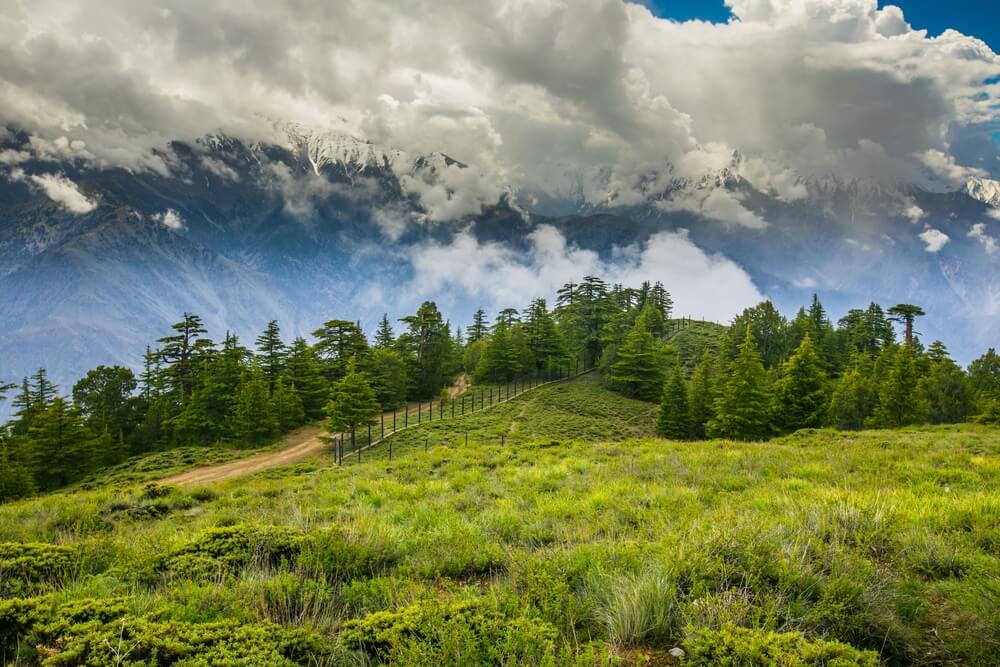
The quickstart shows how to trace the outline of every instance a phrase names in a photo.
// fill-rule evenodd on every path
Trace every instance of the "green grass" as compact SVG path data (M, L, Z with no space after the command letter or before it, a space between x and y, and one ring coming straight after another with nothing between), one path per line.
M652 407L605 392L596 376L540 389L492 411L399 434L391 463L380 448L359 465L288 468L195 490L136 485L45 496L0 507L0 542L19 543L0 547L0 661L33 665L40 645L52 664L115 664L112 648L134 646L133 660L198 655L215 664L240 664L233 656L252 655L269 664L594 664L673 664L665 651L682 645L691 665L905 665L993 665L1000 642L1000 432L980 425L853 433L810 431L765 443L676 443L649 437L644 419ZM441 437L425 454L421 433Z
M687 368L691 369L701 360L703 353L707 350L714 352L718 350L722 337L727 330L725 326L711 322L694 321L682 324L682 320L669 320L667 325L679 328L668 336L667 342L675 346L678 350L679 361Z

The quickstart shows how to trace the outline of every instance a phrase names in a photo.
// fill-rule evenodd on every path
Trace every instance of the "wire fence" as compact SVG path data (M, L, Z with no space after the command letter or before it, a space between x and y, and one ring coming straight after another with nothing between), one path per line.
M558 367L540 375L513 380L502 384L471 388L457 396L418 402L415 416L409 407L382 413L379 418L371 422L359 433L357 429L348 434L340 434L332 439L334 458L337 465L344 465L345 459L353 457L360 463L364 453L386 442L390 462L392 458L392 439L396 434L408 429L445 420L452 420L481 413L512 400L532 390L576 378L595 369L593 365L581 364L578 359L574 364ZM424 449L428 449L429 441L425 438Z

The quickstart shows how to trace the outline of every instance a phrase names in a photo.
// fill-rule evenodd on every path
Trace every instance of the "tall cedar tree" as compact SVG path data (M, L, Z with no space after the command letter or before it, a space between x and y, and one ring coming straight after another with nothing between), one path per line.
M327 408L328 420L326 426L328 432L349 434L356 429L371 422L380 412L380 407L374 392L366 376L362 373L356 370L353 363L349 363L346 375L334 384L332 390L332 398Z
M669 379L665 385L658 415L657 427L660 434L668 438L680 440L690 439L693 435L693 430L686 383L679 363L675 363Z
M283 372L287 349L281 338L280 329L277 320L272 320L267 325L264 331L255 341L258 359L268 384L269 391L273 392L278 379Z
M489 326L487 322L485 309L478 309L473 316L473 323L467 329L467 344L471 344L486 338L489 332Z
M424 398L436 396L441 389L449 384L456 370L453 343L449 329L435 303L429 301L422 304L415 315L401 318L408 328L399 338L397 345L412 366L411 377L412 382L411 387L414 398Z
M915 352L912 345L905 345L895 352L891 366L887 374L879 374L881 381L878 394L878 402L870 422L874 427L895 427L913 424L922 421L926 415L927 407L917 390L919 381Z
M564 347L557 329L555 321L548 311L546 301L540 298L532 301L526 313L523 328L527 344L534 367L533 372L537 376L557 368L565 359Z
M393 349L377 348L372 352L369 375L371 385L383 410L396 408L404 404L406 399L409 384L406 364L399 352Z
M350 321L337 319L326 322L323 326L311 333L317 340L314 347L317 356L320 360L323 371L328 380L335 381L346 374L349 361L353 359L358 366L364 367L367 362L368 344L363 332L358 325Z
M395 341L395 336L390 322L387 313L384 313L375 334L373 348L381 350L391 349Z
M40 490L53 490L78 479L91 470L95 460L95 436L86 428L81 414L69 401L61 397L55 397L35 418L28 432L31 443L36 482Z
M648 401L657 401L662 395L664 379L663 374L663 356L653 335L640 326L636 326L626 337L617 354L617 361L611 366L610 379L613 388L628 396Z
M715 389L712 374L713 359L710 352L706 350L703 355L691 378L691 389L689 398L693 433L694 437L701 439L706 438L706 428L709 421L714 417Z
M198 351L198 340L208 331L204 328L201 318L191 313L184 313L181 321L172 325L174 334L162 338L157 341L161 346L159 356L165 365L164 374L171 387L179 396L179 400L183 403L193 390L195 381L195 361Z
M920 380L919 389L921 397L927 408L927 420L933 424L962 423L975 412L975 396L970 379L955 362L949 358L943 344L938 342L929 348L927 355L930 362L928 373Z
M102 365L90 371L73 386L72 394L75 405L79 408L85 419L88 427L95 433L108 433L115 438L130 437L136 425L135 420L136 404L133 395L138 383L133 372L129 369L118 366L107 367Z
M306 418L310 420L318 419L324 416L326 406L330 397L330 390L328 382L322 374L319 362L313 350L303 338L297 337L290 346L286 361L284 378L295 390L301 400Z
M775 389L776 409L781 428L786 431L793 431L800 428L814 428L821 425L827 408L829 399L826 377L820 357L813 342L811 335L807 333L794 353L783 366L783 374Z
M709 423L707 429L709 436L746 440L763 440L772 434L769 396L766 385L766 374L751 331L748 326L744 342L739 346L737 356L727 368L728 376L722 385L715 407L715 416Z

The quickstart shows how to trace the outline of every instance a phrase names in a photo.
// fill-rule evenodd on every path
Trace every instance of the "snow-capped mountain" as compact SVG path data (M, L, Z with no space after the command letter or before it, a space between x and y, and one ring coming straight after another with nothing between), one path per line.
M643 183L643 197L626 205L615 195L594 206L575 197L534 198L525 193L515 202L507 189L476 213L433 224L414 181L440 199L462 196L454 183L439 183L441 173L472 169L443 154L414 155L343 133L286 125L275 143L251 143L216 134L190 144L171 144L170 174L93 168L81 162L20 161L21 177L12 179L12 167L0 168L0 310L5 314L0 339L0 380L13 381L43 365L64 386L98 363L137 364L148 343L163 335L185 310L202 315L215 336L232 329L249 342L271 318L280 320L287 335L306 334L327 319L341 316L373 323L386 307L386 295L404 289L413 272L407 249L426 242L448 244L460 230L471 230L479 240L508 246L515 252L528 246L528 235L542 223L557 227L569 243L612 259L623 248L642 243L658 231L685 229L697 246L737 261L763 293L790 312L818 291L834 315L869 301L921 303L925 308L924 338L943 338L963 362L1000 342L1000 254L995 254L1000 224L991 214L1000 203L1000 183L979 178L956 192L930 192L916 188L822 178L801 178L804 195L787 199L757 188L741 174L738 154L727 168L695 178L674 177L669 166ZM73 213L46 196L30 177L56 173L67 178L94 207L87 213ZM454 300L458 322L482 303L467 294ZM14 132L0 149L15 150L28 139ZM928 229L948 238L930 252ZM723 218L735 211L746 218L734 222Z

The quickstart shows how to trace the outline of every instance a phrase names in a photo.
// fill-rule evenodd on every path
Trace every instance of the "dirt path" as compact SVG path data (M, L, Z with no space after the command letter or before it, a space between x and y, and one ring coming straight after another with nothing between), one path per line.
M161 480L161 483L182 486L198 485L227 480L244 476L272 468L291 465L316 456L324 452L329 445L320 438L328 434L321 425L315 424L302 427L286 435L280 449L262 453L226 463L192 469ZM449 397L454 397L465 391L468 385L467 378L463 373L449 389ZM419 405L410 405L407 409L410 415L416 415ZM388 422L393 417L394 411L386 411L384 416ZM403 411L396 411L396 415L402 415Z

